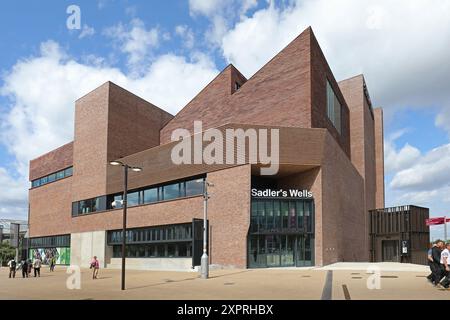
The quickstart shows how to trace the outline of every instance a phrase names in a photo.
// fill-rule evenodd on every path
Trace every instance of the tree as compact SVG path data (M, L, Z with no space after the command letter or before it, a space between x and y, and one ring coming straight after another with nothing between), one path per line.
M15 248L14 248L7 243L0 243L0 263L2 264L6 263L11 259L15 258L16 252Z

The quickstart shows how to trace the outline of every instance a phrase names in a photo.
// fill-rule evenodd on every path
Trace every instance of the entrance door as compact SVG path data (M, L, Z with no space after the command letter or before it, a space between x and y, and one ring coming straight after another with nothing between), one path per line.
M296 237L296 253L295 257L297 267L312 266L313 264L313 260L314 240L312 236L311 238L311 235L306 234L304 235L300 235Z
M290 235L281 235L281 266L284 267L294 266L295 264L294 255L295 241L296 236Z
M270 267L279 267L280 265L280 236L278 235L267 235L266 237L267 249L267 266Z
M382 240L382 261L389 262L399 262L399 245L398 240Z

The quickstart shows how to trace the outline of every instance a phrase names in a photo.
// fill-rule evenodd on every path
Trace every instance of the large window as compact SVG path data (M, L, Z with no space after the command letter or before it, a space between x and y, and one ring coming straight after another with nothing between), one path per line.
M180 196L180 184L176 183L178 184L173 184L164 186L163 189L163 200L169 200L177 198L181 197Z
M98 211L102 211L106 210L106 197L104 196L102 197L98 197L80 201L72 203L72 215L75 216L87 214L92 213Z
M59 247L70 247L70 235L61 235L59 236L40 237L36 238L30 238L30 248L38 248Z
M136 258L169 257L192 257L192 241L193 239L192 224L179 224L177 225L172 225L144 228L131 229L126 232L127 241L127 257ZM108 231L108 245L113 245L113 257L121 257L122 230L116 230L114 231Z
M342 110L341 104L338 99L329 81L327 79L327 116L339 133L341 133L341 108Z
M310 266L314 264L313 260L314 244L314 204L313 200L299 199L287 199L253 198L251 205L251 213L248 243L248 263L249 267L268 267L291 266Z
M72 176L73 172L73 167L69 167L69 168L59 171L32 181L31 185L33 189L34 188L62 179L66 177Z
M158 186L151 186L129 191L127 196L128 200L128 206L134 206L153 203L157 202L177 199L185 197L197 196L203 194L203 190L204 178L195 178L195 179L166 184ZM76 216L95 212L121 208L120 200L122 200L123 195L120 193L74 202L72 205L72 215ZM116 205L113 209L112 203L116 200Z

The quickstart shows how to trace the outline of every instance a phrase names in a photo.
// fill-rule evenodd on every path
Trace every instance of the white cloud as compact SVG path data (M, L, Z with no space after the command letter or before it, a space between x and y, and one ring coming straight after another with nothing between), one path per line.
M79 37L79 39L84 39L82 38L93 36L95 34L95 30L94 28L89 26L86 24L84 24L80 34Z
M226 1L220 0L189 0L189 4L190 12L191 15L195 15L200 14L206 16L211 16L216 14L220 12L220 11L226 3Z
M450 105L449 103L448 108L444 108L438 115L435 122L436 126L440 127L447 131L450 138Z
M410 165L414 164L416 160L420 157L420 151L416 148L406 143L400 150L396 150L392 143L386 140L385 145L385 170L386 174L391 174L389 173L395 172L404 168L408 168Z
M183 44L186 48L190 49L194 47L195 39L193 31L186 25L179 25L175 27L175 34L182 38L183 40Z
M213 46L220 46L222 39L236 20L245 18L245 14L251 9L257 6L258 0L229 0L225 1L219 0L211 0L207 1L203 0L189 0L190 16L204 16L211 20L211 27L205 33L206 40Z
M412 165L418 160L421 155L420 150L412 146L407 143L401 148L397 150L395 143L396 140L410 130L404 129L392 133L389 137L386 138L384 142L385 168L385 174L390 174L395 173L405 168L408 168Z
M433 149L423 156L415 160L412 165L397 172L390 183L390 187L396 189L401 189L418 191L431 191L450 186L450 144L446 144Z
M98 9L101 10L105 8L111 0L98 0L97 5Z
M3 85L0 89L0 94L9 104L0 106L3 113L0 117L0 140L15 159L14 170L5 171L3 164L0 168L0 194L9 196L0 198L0 211L4 217L9 211L20 217L27 213L26 192L28 185L28 161L73 139L73 121L75 100L109 80L114 82L173 114L188 102L208 83L217 75L218 71L212 61L205 55L197 54L188 59L184 57L171 54L166 54L155 58L145 73L138 77L131 77L118 69L105 65L101 57L90 56L87 60L94 63L81 62L71 58L55 41L48 41L42 44L39 55L20 60L2 77Z
M27 215L27 205L26 200L27 196L28 184L24 177L19 178L15 177L12 177L6 169L0 166L0 190L2 190L2 197L0 200L1 204L0 209L0 217L7 218L26 219Z
M450 10L450 1L400 0L396 1L382 0L345 0L339 1L317 0L297 0L275 5L273 1L269 6L255 11L251 17L242 16L240 20L224 32L220 41L222 53L227 62L232 63L248 77L253 74L308 26L312 26L315 34L337 79L344 79L360 73L364 73L374 104L389 108L404 106L415 107L438 106L444 110L436 121L450 132L450 96L448 92L448 75L450 71L448 60L450 53L450 20L447 15ZM210 17L211 25L216 25L215 17Z
M448 88L448 75L450 71L450 20L448 16L450 1L441 0L432 2L421 0L345 0L339 1L317 0L294 0L278 3L271 1L265 8L254 11L251 16L241 15L239 20L231 26L225 23L227 30L221 31L220 48L226 61L235 65L245 76L250 77L308 26L312 27L320 45L337 79L344 79L360 73L364 73L374 106L383 106L387 123L394 110L404 107L415 108L433 107L441 111L436 118L436 124L450 132L450 96ZM385 141L385 157L386 174L394 177L386 186L386 205L398 205L413 203L429 207L432 215L448 213L450 170L450 155L447 144L423 155L413 144L407 143L399 148L395 145L397 137L393 136ZM222 13L219 17L209 16L211 28L215 29L216 22L226 15Z
M104 34L109 37L115 40L119 45L120 50L128 56L128 64L130 68L142 70L142 65L149 63L149 55L153 52L151 51L159 46L159 34L157 28L153 28L147 29L143 21L136 18L137 19L132 19L129 25L125 25L121 23L105 29Z

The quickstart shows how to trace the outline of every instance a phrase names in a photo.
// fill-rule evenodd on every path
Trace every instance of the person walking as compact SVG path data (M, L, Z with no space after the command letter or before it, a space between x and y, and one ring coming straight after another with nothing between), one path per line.
M28 269L27 274L31 276L32 271L33 267L33 264L31 259L28 259L27 261Z
M433 263L432 250L436 245L435 243L428 249L427 256L427 261L430 268L431 272L427 277L428 281L430 281L432 284L433 282L435 270L435 264Z
M33 264L34 270L34 277L40 277L40 271L42 263L40 259L41 258L36 258L38 259L35 259Z
M56 261L55 257L53 255L50 259L50 272L54 272Z
M22 260L21 266L22 272L22 277L24 278L28 278L28 265L26 260Z
M93 269L93 279L97 279L99 271L99 259L98 261L97 256L94 256L90 266L91 269Z
M17 265L15 260L13 259L12 259L8 262L7 266L8 264L9 270L9 278L15 278L16 273L16 269Z
M442 278L444 270L442 267L441 262L441 253L444 246L444 242L442 240L438 240L435 242L436 246L432 248L432 257L434 266L433 283L436 287L439 284Z
M444 288L448 289L450 285L450 242L447 242L445 246L447 247L442 251L441 256L441 265L442 265L441 269L443 269L443 275L444 279L440 282L440 286L444 287Z

